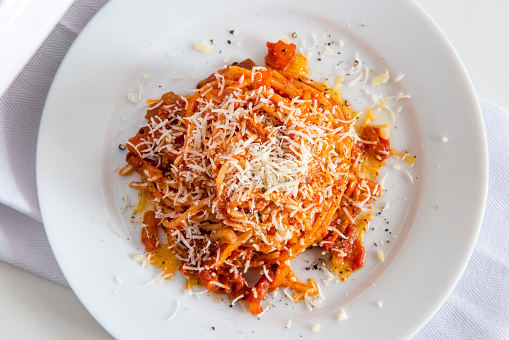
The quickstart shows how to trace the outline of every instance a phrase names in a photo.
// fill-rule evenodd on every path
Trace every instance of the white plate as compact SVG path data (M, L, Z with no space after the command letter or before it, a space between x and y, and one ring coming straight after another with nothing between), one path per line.
M220 338L238 334L244 338L305 337L311 335L313 325L321 325L320 336L340 335L346 338L408 338L423 326L448 296L462 273L475 243L483 213L487 184L487 155L483 124L474 91L460 61L445 37L417 5L404 0L378 1L328 1L275 3L267 0L246 4L233 1L215 2L199 1L199 6L176 8L172 1L115 0L108 3L89 24L73 45L57 74L47 100L40 128L37 165L38 192L46 231L56 257L70 285L91 314L116 338L142 338L148 334L155 338L188 336ZM302 304L292 304L282 294L270 300L274 305L260 320L215 296L185 296L181 276L165 282L146 285L158 272L139 266L130 256L142 252L129 208L122 213L123 197L128 194L134 202L136 193L126 187L127 180L116 175L125 155L117 146L138 130L135 125L143 122L142 100L158 97L169 90L182 93L200 80L228 62L249 57L262 64L266 43L294 33L298 32L297 45L313 46L315 36L318 42L309 59L314 78L331 77L348 70L358 51L363 67L369 67L370 79L386 71L391 72L391 80L378 89L369 85L347 86L357 76L349 75L343 86L343 95L359 110L372 103L365 91L390 95L403 92L412 98L389 101L398 119L393 123L387 110L375 111L380 122L387 121L392 125L392 146L401 150L409 149L418 158L414 168L393 157L385 171L387 192L377 203L377 207L388 206L373 222L365 242L367 254L365 267L351 275L347 281L322 287L326 298L323 307L311 312ZM302 280L308 277L326 278L324 272L303 269L313 263L312 254L296 260L297 274ZM144 74L150 75L143 98L136 107L126 99L130 90L136 95ZM213 52L205 54L191 48L194 42L213 39ZM349 319L339 322L336 316L342 307ZM386 262L378 261L376 250L384 251ZM406 74L400 82L393 81L400 74ZM179 310L174 319L168 320L178 306ZM285 328L290 318L293 322L290 329Z
M2 95L40 46L75 0L51 0L47 1L27 0L0 0L0 47L0 61L0 97Z

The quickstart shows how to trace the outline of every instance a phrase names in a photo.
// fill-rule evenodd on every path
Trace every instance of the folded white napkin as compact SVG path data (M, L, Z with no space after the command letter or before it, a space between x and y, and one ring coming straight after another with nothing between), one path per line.
M35 165L38 130L45 99L54 76L64 56L79 33L92 17L107 1L103 0L90 0L86 1L76 1L18 77L0 99L0 181L0 259L59 283L68 285L56 262L45 235L38 203L36 186Z
M87 1L78 0L71 8L12 85L0 99L0 189L0 259L66 286L66 281L59 268L49 246L41 220L37 197L35 169L36 147L39 123L45 99L56 70L71 44L88 21L104 4L107 0ZM488 197L485 216L479 238L468 267L450 297L428 324L416 335L414 339L509 339L509 204L509 171L505 169L509 164L509 112L493 103L480 99L488 140L490 164Z

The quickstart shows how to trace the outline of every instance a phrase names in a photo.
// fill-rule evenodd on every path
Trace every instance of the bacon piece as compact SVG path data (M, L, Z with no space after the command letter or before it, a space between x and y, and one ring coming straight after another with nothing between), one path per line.
M202 80L197 84L196 88L200 88L211 82L216 80L215 74L217 73L222 74L226 73L229 69L222 69L218 71L213 73L206 78ZM239 63L235 62L230 65L237 66L238 66L245 69L252 70L252 68L256 66L256 65L250 58L244 60Z
M248 58L244 60L237 64L236 62L232 63L233 66L238 66L245 69L249 70L253 70L251 69L256 66L255 62Z

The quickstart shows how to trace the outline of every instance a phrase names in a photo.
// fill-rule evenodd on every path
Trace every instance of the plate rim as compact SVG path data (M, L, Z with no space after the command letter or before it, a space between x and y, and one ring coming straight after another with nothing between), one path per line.
M471 255L480 229L485 207L488 187L488 158L486 137L483 125L482 125L483 159L484 168L482 170L483 176L483 182L481 190L483 193L481 200L483 202L482 207L478 212L478 218L477 229L475 232L475 237L470 241L468 253ZM41 213L44 221L47 219L45 210L46 206L44 188L40 187L42 180L42 174L40 170L43 166L42 164L44 157L41 153L40 136L44 135L45 131L47 111L47 101L44 108L40 126L38 143L37 148L37 183L39 199L41 207ZM447 41L459 66L463 71L463 75L469 80L470 94L469 99L472 100L472 107L475 108L477 118L482 123L482 116L479 104L475 95L475 91L464 66L449 41L432 20L415 1L411 3L417 7L426 18L434 25L434 29L438 29L441 35L441 39ZM423 318L420 327L416 329L414 333L418 331L429 320L445 301L459 280L468 263L470 256L463 259L463 263L457 268L459 273L454 281L450 283L446 293L442 294L441 302L427 318ZM57 73L54 81L48 94L48 99L53 97L54 84L59 80L60 74L65 67L67 60L66 56ZM54 242L49 235L52 232L48 231L47 223L44 223L52 249L54 248ZM111 1L102 8L99 13L104 12L106 8L120 1ZM76 44L79 44L81 33L69 51L68 56L74 49ZM88 303L84 302L79 293L74 291L84 306L88 309ZM95 20L98 16L96 15L89 23L84 30L84 33L90 25L94 25ZM60 265L59 257L56 256L58 264ZM64 274L67 278L67 273L63 270ZM99 323L103 324L99 319ZM72 283L71 286L74 290Z

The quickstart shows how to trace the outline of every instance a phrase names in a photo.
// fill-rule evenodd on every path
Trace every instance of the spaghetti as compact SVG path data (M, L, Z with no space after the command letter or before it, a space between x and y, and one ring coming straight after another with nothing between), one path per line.
M365 212L374 199L382 194L382 187L373 181L391 153L388 126L371 126L372 113L361 123L354 119L355 114L338 92L303 76L307 71L306 58L295 53L295 45L281 42L268 43L267 67L258 67L249 59L220 70L200 82L193 96L181 96L169 91L158 100L150 101L146 116L148 122L127 143L127 164L120 172L121 176L137 172L142 179L130 183L130 187L140 190L139 211L144 210L141 237L150 263L162 267L164 277L170 279L177 270L188 278L188 285L200 285L213 292L225 293L234 301L245 301L252 314L262 313L261 303L266 294L282 286L293 290L292 300L299 301L318 294L318 286L312 278L306 283L300 282L292 271L290 261L308 248L318 247L331 255L331 266L335 276L344 280L352 272L364 266L365 253L362 240L370 217ZM254 286L247 284L245 274L253 270L260 275Z

